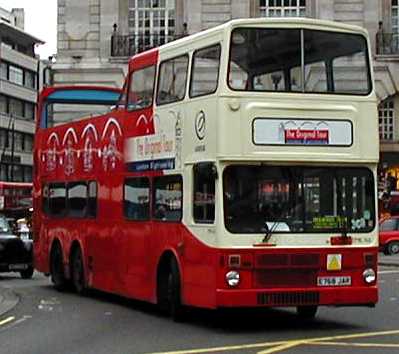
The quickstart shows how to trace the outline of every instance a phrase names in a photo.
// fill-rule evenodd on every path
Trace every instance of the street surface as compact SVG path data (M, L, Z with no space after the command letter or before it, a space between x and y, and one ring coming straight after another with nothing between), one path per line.
M316 320L309 322L304 322L297 318L294 309L218 312L191 309L186 323L176 323L158 313L155 306L93 291L85 298L72 293L60 293L53 289L48 278L36 273L32 280L23 280L17 275L10 273L0 275L0 292L9 287L20 300L13 309L0 315L0 354L7 354L130 354L153 353L173 354L188 353L235 353L239 354L296 353L317 354L330 353L399 353L399 266L380 266L379 272L380 300L375 309L363 308L320 308ZM399 256L389 256L379 260L396 260Z

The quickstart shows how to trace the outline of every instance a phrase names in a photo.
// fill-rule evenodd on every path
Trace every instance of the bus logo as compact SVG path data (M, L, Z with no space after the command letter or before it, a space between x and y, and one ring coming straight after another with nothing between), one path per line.
M293 129L288 129L284 131L285 135L285 144L301 144L305 145L318 144L329 144L329 131L327 130Z
M203 140L205 136L206 124L205 113L201 110L197 115L195 119L195 131L197 136L199 140Z

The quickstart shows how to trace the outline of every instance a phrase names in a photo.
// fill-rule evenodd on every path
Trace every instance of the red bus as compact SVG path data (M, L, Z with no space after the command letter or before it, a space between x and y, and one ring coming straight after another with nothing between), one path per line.
M16 182L0 182L0 212L6 215L11 217L26 216L27 211L31 208L33 204L32 195L33 185L32 183Z
M367 32L358 27L309 19L253 19L234 21L139 54L130 59L126 82L122 91L104 87L50 87L41 92L38 106L34 152L34 253L36 270L50 274L56 288L62 289L70 282L78 292L93 288L155 303L178 319L186 305L206 308L239 307L296 307L300 316L313 317L319 306L374 306L378 299L377 278L376 176L378 157L377 99L374 93ZM98 116L68 117L66 106L72 104L112 107Z

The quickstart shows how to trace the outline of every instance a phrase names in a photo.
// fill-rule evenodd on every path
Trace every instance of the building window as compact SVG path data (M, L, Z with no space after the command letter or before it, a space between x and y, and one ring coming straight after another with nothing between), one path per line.
M9 81L19 85L23 85L23 70L20 68L10 65L9 66Z
M36 87L35 73L27 70L26 72L25 70L25 86L29 88L35 89Z
M16 99L10 98L9 99L9 114L15 117L22 118L24 117L24 105L22 101Z
M24 117L29 120L33 120L34 118L34 104L33 104L29 102L25 102L25 106Z
M306 0L260 0L260 15L263 17L306 17Z
M4 113L3 114L7 113L7 100L5 96L1 95L0 96L0 113Z
M175 30L175 0L129 0L129 11L128 18L129 32L133 35L131 41L132 41L131 46L138 48L137 52L161 45L168 42L174 36Z
M25 152L32 152L33 148L33 135L29 134L25 134L24 137L24 144L23 148ZM1 134L0 137L1 139ZM0 145L1 147L1 142Z
M394 103L393 99L388 99L380 103L378 111L379 117L379 134L381 140L394 140L394 126L395 116Z
M6 80L8 80L8 67L7 63L3 62L1 62L0 65L0 78Z

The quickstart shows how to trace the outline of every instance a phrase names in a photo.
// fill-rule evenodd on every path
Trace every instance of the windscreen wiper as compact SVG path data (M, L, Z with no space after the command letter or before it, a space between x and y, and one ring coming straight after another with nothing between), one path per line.
M266 229L266 233L262 241L262 243L268 243L273 233L277 227L279 223L279 221L274 221L274 222L270 228L268 226L266 221L265 223Z

